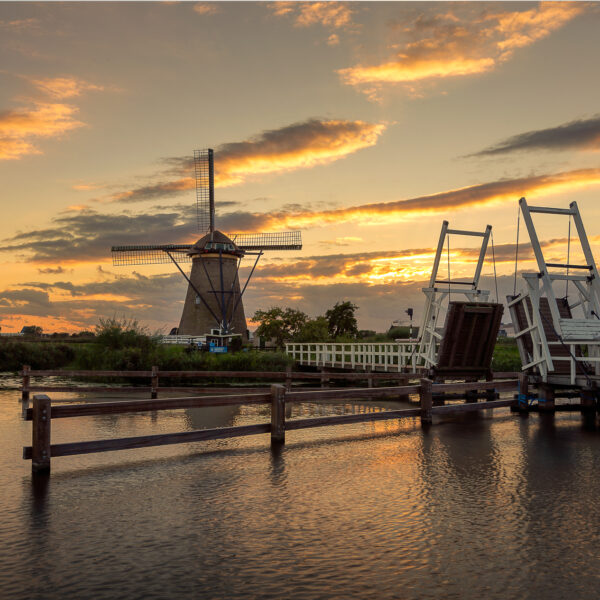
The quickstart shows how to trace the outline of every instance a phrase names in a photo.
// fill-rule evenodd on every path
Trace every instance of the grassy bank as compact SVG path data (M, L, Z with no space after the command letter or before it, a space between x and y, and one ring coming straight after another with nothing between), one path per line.
M294 361L282 352L262 352L252 351L227 354L214 354L189 350L184 347L162 345L149 338L130 346L123 346L93 342L82 344L44 343L13 341L0 344L0 371L19 371L24 364L28 364L34 369L79 369L102 370L150 370L153 364L164 370L284 371L287 365L292 365ZM503 338L497 341L492 362L493 371L520 371L521 365L515 339Z

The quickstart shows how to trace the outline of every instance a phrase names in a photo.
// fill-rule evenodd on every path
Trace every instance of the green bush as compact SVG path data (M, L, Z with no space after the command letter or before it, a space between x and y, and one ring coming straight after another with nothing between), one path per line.
M492 360L492 367L493 371L521 371L521 361L515 338L499 338L496 343Z
M0 371L17 371L21 369L24 364L30 365L32 369L54 369L63 368L73 361L75 354L75 349L68 344L54 343L16 342L8 342L0 343Z

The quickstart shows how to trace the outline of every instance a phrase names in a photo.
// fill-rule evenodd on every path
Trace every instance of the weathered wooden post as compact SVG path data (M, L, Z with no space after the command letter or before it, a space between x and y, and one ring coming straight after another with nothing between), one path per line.
M30 369L31 371L30 365L23 365L22 376L23 380L22 381L22 395L21 400L24 402L29 400L30 395L29 391L30 381Z
M595 412L596 401L595 400L595 389L585 388L581 390L580 396L581 408L582 412L590 413Z
M51 424L51 400L47 395L41 394L36 394L33 399L32 432L32 472L50 472L50 464Z
M321 388L327 388L328 386L329 378L324 368L322 368L321 371L320 384L321 382Z
M432 413L431 411L433 403L433 381L426 378L420 379L420 390L419 392L420 396L421 418L421 424L426 426L432 424Z
M540 412L555 412L555 390L553 386L541 383L537 386L538 388L538 408Z
M370 374L371 374L372 370L372 366L371 365L367 365L365 368L366 371L369 375L367 378L368 386L368 388L372 388L374 387L374 383L373 378Z
M285 385L286 391L291 391L292 383L292 367L293 366L289 365L286 368L286 372Z
M271 397L272 401L271 408L271 444L273 445L285 443L285 395L286 391L284 386L279 384L273 384L271 387Z
M151 385L151 399L157 399L159 381L158 374L158 366L152 366Z
M519 373L518 376L519 383L518 388L518 392L515 396L515 401L511 407L511 412L519 412L524 414L528 414L528 396L529 384L528 375L525 373Z

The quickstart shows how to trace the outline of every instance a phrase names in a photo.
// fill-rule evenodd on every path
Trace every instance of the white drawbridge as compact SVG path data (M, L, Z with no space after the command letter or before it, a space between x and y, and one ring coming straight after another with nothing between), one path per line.
M448 221L443 221L431 275L428 287L422 289L426 298L417 350L417 363L428 369L437 365L440 343L444 334L444 322L439 323L443 318L452 296L463 298L470 302L486 302L489 296L489 291L480 289L479 283L492 229L488 224L484 232L450 229ZM449 235L453 235L482 238L477 262L473 278L467 281L451 280L449 239ZM445 246L448 253L448 271L446 280L439 278L438 274Z
M600 279L577 204L573 202L566 209L537 206L529 206L525 198L521 198L520 206L538 268L538 273L523 273L525 286L522 292L507 298L518 344L523 370L544 383L593 387L600 374ZM556 215L569 218L569 235L567 245L567 261L563 263L547 262L531 216L535 214ZM572 220L583 256L583 264L570 264L571 229ZM557 298L558 282L565 282L565 295ZM568 296L569 282L575 298L571 301Z

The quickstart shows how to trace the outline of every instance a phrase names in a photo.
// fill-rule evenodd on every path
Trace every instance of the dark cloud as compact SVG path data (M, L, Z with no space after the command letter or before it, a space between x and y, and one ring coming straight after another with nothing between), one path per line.
M252 176L290 171L325 164L345 157L361 149L375 145L379 137L386 128L386 124L373 124L362 121L335 120L312 119L275 129L265 131L245 141L222 144L215 149L215 184L221 187L239 184ZM108 201L123 203L137 202L178 195L195 189L194 162L190 156L163 158L161 162L168 168L158 176L163 180L113 194Z
M518 151L583 149L588 150L600 150L600 114L592 118L576 120L556 127L530 131L513 136L470 156L490 156Z
M19 233L6 240L1 250L23 253L31 260L38 262L56 261L73 262L97 260L105 260L110 257L111 245L186 243L197 238L195 220L182 221L180 212L162 212L151 214L103 214L90 210L76 212L69 212L53 219L53 226L48 228Z
M41 274L63 274L67 272L68 271L61 266L59 266L55 268L50 267L46 268L38 268L38 272Z

